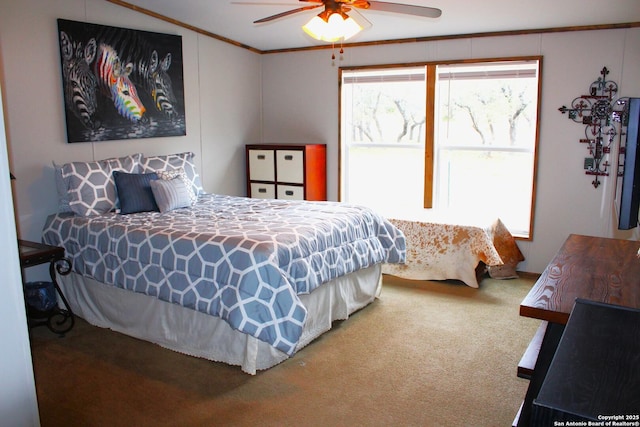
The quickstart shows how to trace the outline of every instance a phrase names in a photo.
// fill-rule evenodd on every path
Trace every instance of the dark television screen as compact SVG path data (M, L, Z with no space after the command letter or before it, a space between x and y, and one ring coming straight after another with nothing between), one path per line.
M640 98L629 98L628 111L628 124L626 130L626 136L624 166L620 199L619 221L618 228L622 230L626 230L634 228L638 225L638 217L640 206L640 137L639 133L640 117Z

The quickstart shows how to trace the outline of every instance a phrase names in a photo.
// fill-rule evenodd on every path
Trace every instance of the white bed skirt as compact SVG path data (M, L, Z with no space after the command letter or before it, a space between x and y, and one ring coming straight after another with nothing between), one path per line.
M71 272L68 276L58 276L59 284L74 313L93 325L106 328L157 344L161 346L181 353L238 366L245 372L254 375L259 370L267 369L287 359L287 355L261 340L233 329L221 319L152 297L104 284ZM368 305L379 295L381 287L381 264L338 278L319 287L310 294L301 296L301 300L309 313L296 352L331 328L333 321L346 319L353 312Z

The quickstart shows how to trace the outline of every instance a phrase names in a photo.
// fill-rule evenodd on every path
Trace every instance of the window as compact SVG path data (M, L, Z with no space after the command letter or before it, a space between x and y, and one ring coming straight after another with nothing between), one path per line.
M372 67L341 69L340 197L343 201L367 205L390 217L408 218L425 209L454 213L456 218L473 223L477 216L501 218L514 235L529 239L532 230L539 81L539 57L510 60L432 64L377 68Z
M398 212L421 208L424 190L424 164L423 157L425 137L425 98L426 88L424 67L411 68L355 71L343 74L342 95L342 155L341 200L368 205L381 212L385 206L394 205Z

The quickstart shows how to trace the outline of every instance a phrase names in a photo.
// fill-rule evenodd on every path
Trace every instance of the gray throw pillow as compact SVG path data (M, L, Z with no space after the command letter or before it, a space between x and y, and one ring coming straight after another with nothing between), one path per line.
M160 179L149 182L155 199L161 214L178 208L189 207L191 206L191 201L187 185L181 178L177 178L170 180L164 180Z

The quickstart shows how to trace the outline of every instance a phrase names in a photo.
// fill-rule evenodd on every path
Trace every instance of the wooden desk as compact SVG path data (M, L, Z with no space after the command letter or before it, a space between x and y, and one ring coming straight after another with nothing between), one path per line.
M535 318L547 322L546 329L533 370L528 390L516 424L520 426L528 426L531 416L531 408L533 400L537 396L574 305L577 298L635 308L640 308L640 260L637 256L640 242L578 235L571 234L520 305L520 316Z

